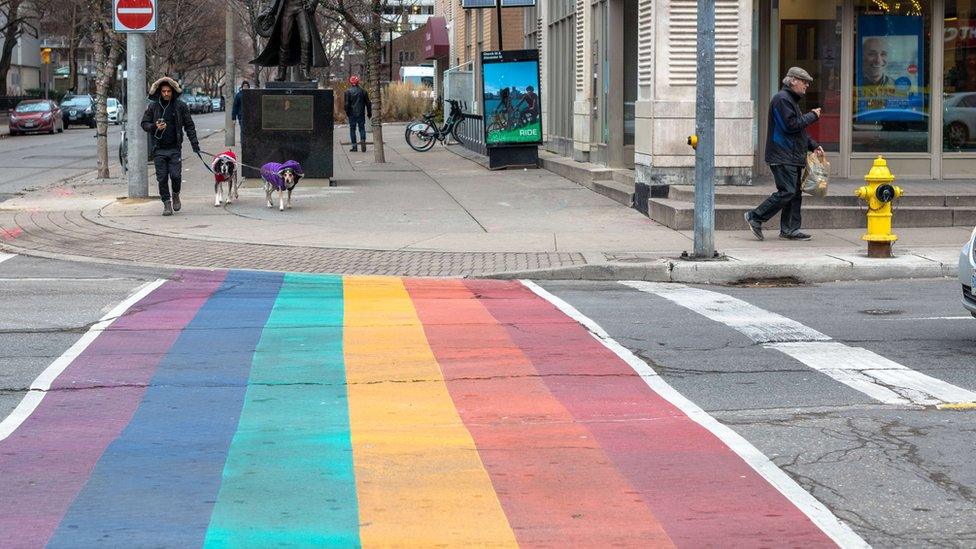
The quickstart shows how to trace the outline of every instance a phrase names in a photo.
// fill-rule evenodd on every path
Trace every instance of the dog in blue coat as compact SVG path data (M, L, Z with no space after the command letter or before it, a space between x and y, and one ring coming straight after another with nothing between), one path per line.
M278 191L279 212L292 207L291 202L292 192L304 174L301 166L297 161L289 160L283 163L271 162L262 165L261 176L264 183L268 208L273 208L272 194ZM287 193L287 204L284 197L285 190Z

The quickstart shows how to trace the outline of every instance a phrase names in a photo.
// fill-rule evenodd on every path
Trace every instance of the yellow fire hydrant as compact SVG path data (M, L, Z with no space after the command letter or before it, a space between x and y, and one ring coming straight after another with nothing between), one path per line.
M872 169L864 178L868 184L859 188L855 191L856 196L868 203L867 222L867 232L861 239L868 242L868 256L874 258L891 258L892 244L899 238L891 232L892 202L903 195L902 189L891 184L895 178L891 173L884 158L880 155L875 159Z

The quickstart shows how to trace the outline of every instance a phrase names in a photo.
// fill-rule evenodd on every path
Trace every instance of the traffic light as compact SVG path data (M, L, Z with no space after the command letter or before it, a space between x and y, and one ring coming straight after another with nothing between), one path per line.
M51 61L51 54L52 48L41 48L41 60L43 64L49 64Z

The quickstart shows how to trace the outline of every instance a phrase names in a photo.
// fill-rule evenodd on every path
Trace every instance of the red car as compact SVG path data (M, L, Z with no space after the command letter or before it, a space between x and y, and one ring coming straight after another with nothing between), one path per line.
M26 100L19 103L9 116L9 130L11 136L32 132L45 132L53 134L64 131L62 112L59 106L53 101L40 99L42 100Z

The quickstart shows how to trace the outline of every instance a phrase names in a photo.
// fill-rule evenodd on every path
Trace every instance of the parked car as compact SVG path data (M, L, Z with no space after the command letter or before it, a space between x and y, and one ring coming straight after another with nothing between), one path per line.
M203 109L205 113L212 113L214 110L212 104L212 98L208 95L201 96L201 100L203 104Z
M976 230L975 228L969 240L962 249L960 255L958 275L962 287L963 295L962 305L976 318Z
M48 100L22 100L9 114L9 132L11 136L34 132L45 132L53 134L57 132L63 132L65 126L61 110L55 102Z
M224 112L224 102L223 97L214 97L212 100L212 111Z
M95 128L95 100L89 95L74 95L64 99L60 106L63 113L64 128L68 128L71 124L82 124L87 125L91 128Z
M108 122L118 125L124 120L124 107L118 99L114 98L107 98L107 108Z
M943 121L945 142L950 149L960 149L976 138L976 92L961 92L948 95L944 102L944 117Z

